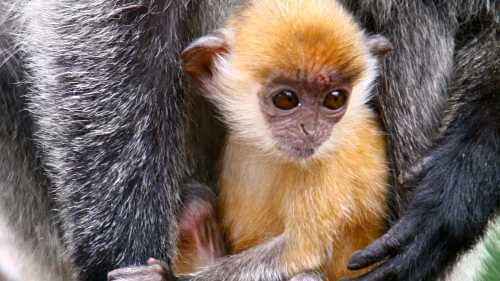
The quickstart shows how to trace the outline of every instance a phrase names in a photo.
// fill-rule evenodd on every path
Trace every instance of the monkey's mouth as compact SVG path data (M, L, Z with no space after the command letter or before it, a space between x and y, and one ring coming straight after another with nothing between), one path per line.
M289 157L300 160L305 160L310 158L315 154L317 147L301 146L295 146L283 145L281 146L280 147L280 151L281 150L289 156Z
M325 138L319 136L315 137L310 136L305 138L303 137L291 137L288 135L284 135L286 136L276 138L278 150L279 150L288 158L293 161L301 161L308 160L314 157L324 142Z

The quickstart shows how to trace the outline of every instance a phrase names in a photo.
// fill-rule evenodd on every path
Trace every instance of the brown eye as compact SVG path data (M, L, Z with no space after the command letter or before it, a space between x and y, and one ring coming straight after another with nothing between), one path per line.
M273 96L272 100L274 105L278 108L284 110L290 110L298 106L299 105L299 101L298 97L295 92L294 92L290 90L284 90L280 92Z
M347 91L343 90L334 90L327 94L324 100L323 105L327 108L331 110L337 110L341 108L346 104L347 100L347 95L348 97Z

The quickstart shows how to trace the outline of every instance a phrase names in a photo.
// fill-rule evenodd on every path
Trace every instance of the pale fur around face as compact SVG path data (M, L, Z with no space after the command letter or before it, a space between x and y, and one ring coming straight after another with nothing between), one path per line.
M233 138L251 145L264 155L277 159L288 160L294 160L277 148L277 142L273 137L269 126L261 109L259 98L259 93L265 85L260 83L244 70L238 68L233 64L234 54L230 53L226 55L217 57L214 62L214 74L213 79L204 82L205 90L216 94L208 95L218 107L225 122L229 127ZM353 126L358 126L373 114L366 104L372 96L371 88L377 72L377 61L365 47L364 53L366 68L358 82L353 86L346 113L335 126L329 139L322 144L310 160L320 158L330 153L340 146L350 145L349 139L353 132ZM231 38L231 32L225 31L226 37Z
M258 94L263 86L243 72L235 68L231 63L231 56L226 57L219 57L215 64L216 73L211 85L216 94L211 96L220 110L226 124L228 124L233 137L246 143L259 147L259 150L266 154L272 155L276 150L276 144L259 105L259 98Z

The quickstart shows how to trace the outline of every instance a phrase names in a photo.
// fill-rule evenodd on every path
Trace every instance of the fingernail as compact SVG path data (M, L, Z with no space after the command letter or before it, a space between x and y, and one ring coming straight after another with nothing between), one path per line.
M350 262L349 264L348 262L347 268L350 270L356 270L360 268L362 266L358 263Z

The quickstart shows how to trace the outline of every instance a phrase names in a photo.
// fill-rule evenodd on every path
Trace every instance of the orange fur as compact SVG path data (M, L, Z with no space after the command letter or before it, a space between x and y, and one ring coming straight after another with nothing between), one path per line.
M359 77L366 65L364 58L364 49L362 45L362 33L352 18L336 1L314 0L290 0L286 1L266 0L253 1L238 14L228 22L235 35L232 48L234 56L233 64L239 69L247 70L256 78L266 79L272 71L277 69L294 75L299 72L312 74L322 72L324 66L335 66L339 72L347 76L346 78Z
M384 138L373 118L367 120L355 127L354 138L350 139L351 146L339 147L337 151L306 164L280 162L259 153L258 149L230 138L224 155L219 205L223 218L222 222L234 253L247 249L282 233L289 233L291 247L287 250L285 259L291 274L322 265L330 280L336 280L341 276L349 276L346 266L347 261L354 251L367 245L381 234L385 223L387 183L388 174ZM327 257L330 250L334 256Z
M222 216L222 224L232 253L238 253L282 234L288 239L283 258L289 276L308 270L322 268L330 281L353 274L346 269L347 260L355 250L363 248L380 235L385 225L388 172L385 139L374 114L365 103L369 94L370 84L374 77L374 61L364 44L364 35L352 18L335 0L254 0L228 21L227 28L230 32L227 56L220 56L214 64L215 70L212 82L206 82L205 87L215 91L210 97L219 107L231 131L225 149L220 180L219 212ZM261 88L277 70L284 76L306 78L334 70L354 86L346 114L334 127L330 139L325 142L311 159L298 161L288 158L278 151L260 110L257 96Z

